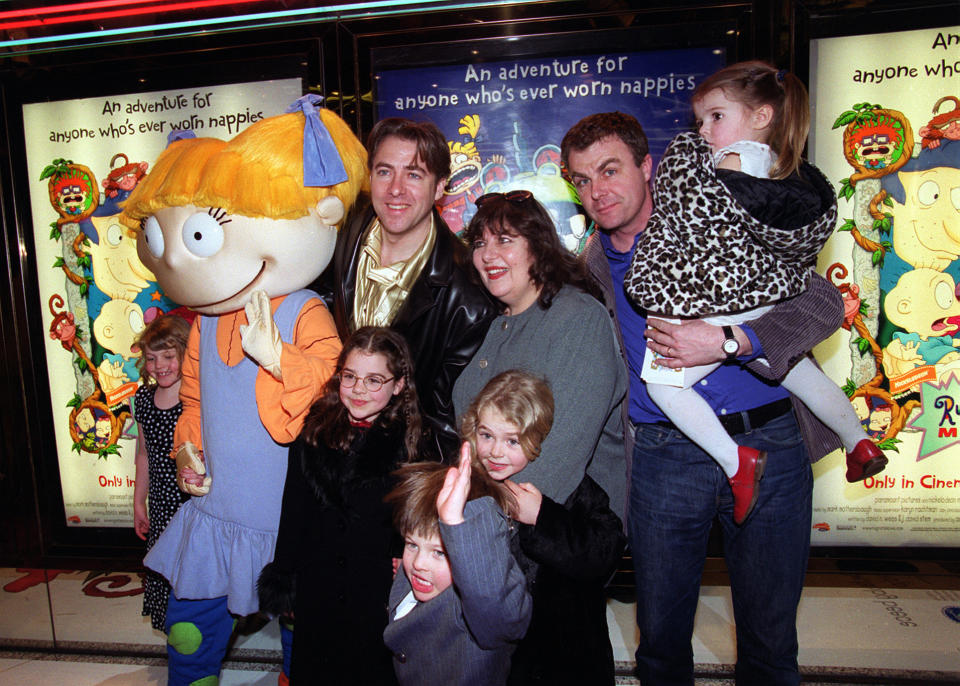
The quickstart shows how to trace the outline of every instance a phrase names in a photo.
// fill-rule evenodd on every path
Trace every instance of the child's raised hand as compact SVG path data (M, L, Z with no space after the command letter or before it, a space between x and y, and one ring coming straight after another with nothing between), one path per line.
M512 514L515 520L528 525L535 525L538 517L542 502L542 494L533 484L526 482L518 484L506 479L504 483L513 495L517 503L517 511Z
M443 486L437 498L437 508L440 521L448 525L457 525L464 521L463 512L469 494L471 477L471 449L468 442L463 442L461 449L461 454L459 466L448 469Z

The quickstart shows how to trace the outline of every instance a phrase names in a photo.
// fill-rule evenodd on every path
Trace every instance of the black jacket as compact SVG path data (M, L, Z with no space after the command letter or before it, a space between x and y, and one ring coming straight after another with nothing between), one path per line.
M454 382L480 346L492 320L500 309L480 283L466 248L433 210L437 233L434 249L391 326L405 336L413 357L416 383L425 425L434 434L443 459L456 461L458 442L456 417L451 396ZM353 310L357 267L363 236L375 217L372 206L349 220L338 236L333 260L321 279L321 291L332 295L328 302L341 338L345 339L350 333L349 325Z
M544 496L535 526L519 524L517 537L522 555L537 565L531 592L533 599L533 613L528 632L514 653L508 686L530 686L534 684L549 686L612 685L614 681L614 663L606 617L606 598L604 588L622 554L625 543L620 518L610 510L608 495L589 476L585 478L563 506Z
M391 474L405 459L402 430L375 425L356 437L348 452L310 446L300 439L291 446L274 560L264 568L258 582L261 611L276 615L293 611L295 624L290 684L354 684L362 672L365 684L395 684L391 653L383 645L382 634L387 622L387 603L392 580L392 558L402 555L402 541L392 525L392 508L382 501L393 485Z

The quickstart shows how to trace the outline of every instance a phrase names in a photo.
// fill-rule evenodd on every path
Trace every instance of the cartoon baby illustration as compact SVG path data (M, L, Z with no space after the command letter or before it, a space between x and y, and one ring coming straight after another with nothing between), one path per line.
M109 417L104 416L97 419L95 427L96 443L102 447L108 444L112 431L112 423Z
M882 437L891 424L892 418L891 406L876 398L867 395L852 397L851 403L866 432L873 438Z
M100 240L86 248L91 254L94 283L108 298L132 300L156 278L141 262L138 256L135 232L122 225L118 220L118 214L107 217L91 217Z
M893 202L893 247L898 256L914 267L943 270L960 257L960 144L949 142L933 150L924 151L905 165L900 171L883 178L881 183Z
M76 414L75 421L76 428L80 434L88 434L95 426L96 422L90 407L84 407Z
M135 303L120 299L106 301L93 323L93 332L98 343L108 351L98 368L100 375L100 381L104 391L108 393L129 381L139 379L139 373L136 368L137 354L131 349L137 337L144 328L143 310Z
M902 112L883 108L879 104L861 103L840 114L832 128L843 127L844 157L858 171L848 179L852 186L860 179L881 177L903 166L908 159L913 148L913 135L911 126Z
M893 333L893 339L884 352L884 367L889 377L899 376L919 366L950 362L960 358L960 339L953 338L960 328L960 302L955 281L950 274L927 268L920 268L909 271L901 276L896 286L887 294L884 303L887 319L907 332Z

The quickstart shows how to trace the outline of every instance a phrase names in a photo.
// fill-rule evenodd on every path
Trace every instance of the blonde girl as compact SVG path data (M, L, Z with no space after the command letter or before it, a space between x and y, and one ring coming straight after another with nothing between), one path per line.
M147 543L147 551L151 549L159 536L187 496L178 489L176 482L175 463L169 457L173 444L174 430L182 409L179 397L181 381L181 367L190 327L186 321L175 315L162 315L149 323L137 339L136 345L140 352L138 365L143 383L134 397L134 415L138 424L136 458L136 479L134 491L134 532ZM144 580L143 616L150 616L153 628L163 632L170 587L164 578L151 570L147 570Z
M554 405L552 392L544 380L523 370L508 370L493 377L473 400L461 420L461 435L472 447L476 468L485 470L491 478L506 485L516 502L508 512L517 522L516 543L525 566L533 571L533 612L530 627L513 656L508 684L614 684L614 664L607 623L604 587L621 555L624 545L621 519L610 510L607 494L587 475L564 504L544 496L535 484L522 481L524 468L535 459L550 460L550 455L540 456L541 446L553 425Z

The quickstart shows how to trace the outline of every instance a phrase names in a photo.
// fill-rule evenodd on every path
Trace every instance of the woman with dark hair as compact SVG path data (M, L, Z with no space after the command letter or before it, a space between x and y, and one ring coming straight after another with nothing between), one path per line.
M566 570L566 574L551 577L550 591L560 602L538 603L537 594L545 578L537 574L531 627L514 656L509 683L614 684L613 658L606 629L605 600L600 593L587 597L576 593L577 579L596 580L601 587L612 572L609 560L618 558L623 543L616 526L612 536L601 533L601 522L582 513L608 508L623 518L627 478L621 406L627 389L627 374L611 320L574 255L562 247L549 214L528 190L483 195L477 202L478 209L464 234L485 287L503 306L502 314L492 322L481 346L454 385L453 401L460 416L489 380L508 369L521 369L547 381L554 395L554 426L541 445L541 458L527 464L522 473L523 484L508 484L518 503L519 549L536 564ZM566 635L562 627L581 626L578 637ZM567 650L569 644L579 645L583 650Z

